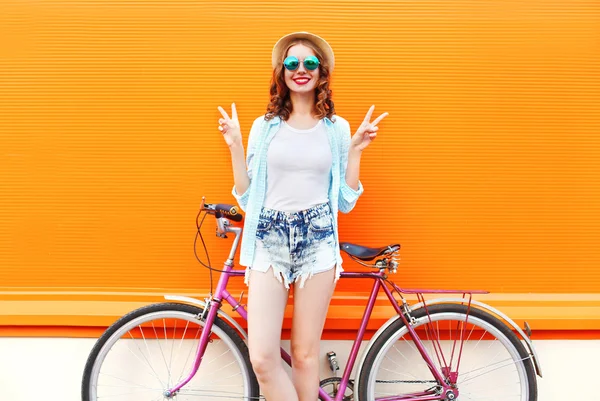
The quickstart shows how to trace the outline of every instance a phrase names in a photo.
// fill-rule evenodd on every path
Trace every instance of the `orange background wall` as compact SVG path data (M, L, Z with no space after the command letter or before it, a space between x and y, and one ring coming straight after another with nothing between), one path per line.
M0 0L0 289L7 298L13 292L78 291L84 299L86 291L166 291L174 289L204 292L208 289L208 272L196 262L193 251L196 213L203 195L211 203L236 201L229 193L233 184L229 153L217 127L218 104L229 110L235 101L246 139L252 120L264 113L268 100L271 49L277 38L291 31L308 30L327 38L336 53L336 66L331 82L337 113L349 120L354 131L372 103L376 105L374 116L388 110L377 140L364 154L360 172L365 191L351 215L341 215L341 240L376 246L397 242L402 244L400 271L395 280L406 287L482 288L501 293L600 293L600 212L600 6L597 2L536 0L524 2L488 1L303 1L160 2L56 1L29 2ZM231 243L214 237L214 220L208 219L203 229L213 264L220 268ZM369 282L341 282L339 291L365 291ZM241 279L234 279L232 288L245 288ZM346 270L358 268L347 259Z

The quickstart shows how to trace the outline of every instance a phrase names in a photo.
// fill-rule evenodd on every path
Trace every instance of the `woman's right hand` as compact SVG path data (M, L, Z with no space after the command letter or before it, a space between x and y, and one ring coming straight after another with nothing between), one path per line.
M230 118L226 111L220 106L218 106L218 109L221 113L223 117L218 120L219 124L218 128L221 132L227 144L230 148L233 146L242 146L242 135L240 129L240 125L238 119L235 103L232 103L232 117Z

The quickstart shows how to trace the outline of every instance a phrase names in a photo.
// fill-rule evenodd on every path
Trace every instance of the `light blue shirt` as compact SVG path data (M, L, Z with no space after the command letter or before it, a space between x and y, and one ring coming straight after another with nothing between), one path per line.
M277 116L268 121L264 119L264 115L256 118L250 130L246 160L250 182L249 188L240 196L233 186L232 193L242 210L246 212L244 227L241 243L240 265L251 266L253 261L257 228L260 214L265 200L267 183L267 151L270 142L280 127L281 118ZM342 259L339 247L338 228L338 211L349 213L354 207L359 197L363 193L364 189L360 180L358 184L358 190L354 190L347 184L345 179L351 136L349 123L342 117L334 115L332 120L327 117L323 119L326 125L332 153L332 160L331 177L329 189L329 202L334 219L334 231L338 265L341 267Z

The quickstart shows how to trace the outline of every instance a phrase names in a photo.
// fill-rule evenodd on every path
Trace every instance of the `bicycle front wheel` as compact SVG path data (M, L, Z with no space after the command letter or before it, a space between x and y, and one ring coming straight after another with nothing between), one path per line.
M436 367L443 373L447 383L454 383L459 395L455 400L518 401L537 401L537 384L531 357L519 339L506 324L494 316L482 310L458 304L436 304L428 307L429 314L422 308L411 313L415 320L413 326ZM426 362L421 355L402 320L398 320L387 328L375 342L366 357L361 370L358 391L360 401L393 400L446 399Z
M82 401L96 401L100 400L121 401L161 400L165 399L214 401L233 400L253 400L259 398L258 384L250 363L247 346L235 330L221 319L217 317L211 329L210 339L197 372L192 379L172 398L164 397L165 391L179 383L190 374L205 323L199 317L204 310L191 305L174 303L162 303L143 307L126 315L113 324L100 338L92 350L85 367L82 385Z

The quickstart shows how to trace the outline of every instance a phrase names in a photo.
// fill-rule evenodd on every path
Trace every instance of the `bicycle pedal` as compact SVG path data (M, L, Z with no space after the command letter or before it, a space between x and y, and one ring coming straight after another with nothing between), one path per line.
M335 372L340 369L339 366L339 364L337 360L336 353L332 351L331 351L326 354L330 365L330 369L334 372Z

